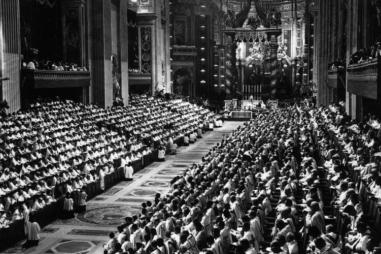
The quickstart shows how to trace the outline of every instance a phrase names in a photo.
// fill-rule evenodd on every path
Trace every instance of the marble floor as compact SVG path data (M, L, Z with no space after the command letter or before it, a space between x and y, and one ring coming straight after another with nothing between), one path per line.
M241 124L240 122L226 122L223 127L215 129L214 131L204 134L204 137L188 147L180 147L176 155L167 156L165 162L155 162L134 175L134 180L129 182L121 182L88 202L87 211L84 215L80 215L73 219L63 221L58 220L42 229L40 245L24 251L21 247L22 242L2 253L13 253L17 254L21 253L30 254L55 253L60 254L68 253L87 254L92 254L103 253L103 244L107 240L109 232L115 232L117 226L121 224L124 217L138 213L142 202L148 200L153 200L155 193L166 193L169 189L169 182L176 176L180 174L189 166L195 162L199 162L212 146L221 141L222 136L229 133Z

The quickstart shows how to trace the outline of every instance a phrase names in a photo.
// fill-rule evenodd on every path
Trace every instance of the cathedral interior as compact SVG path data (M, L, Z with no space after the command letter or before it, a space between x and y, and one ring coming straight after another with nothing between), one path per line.
M324 253L381 253L381 77L381 61L381 0L8 0L0 0L0 253L33 254L51 253L164 254L187 253L191 254Z

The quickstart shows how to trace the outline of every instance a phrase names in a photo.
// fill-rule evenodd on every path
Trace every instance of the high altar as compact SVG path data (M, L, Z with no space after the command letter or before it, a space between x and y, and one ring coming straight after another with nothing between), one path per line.
M222 62L224 70L223 81L226 88L227 99L233 99L246 100L252 97L256 100L263 100L287 98L288 94L294 93L294 84L298 83L297 67L301 66L296 59L303 55L303 29L298 18L304 15L300 11L304 7L298 2L287 4L269 0L244 0L240 1L228 0L226 5L227 13L225 21L225 28L221 30L223 58Z
M271 29L261 28L253 30L249 28L231 28L223 31L225 40L225 47L228 52L225 64L227 71L226 80L226 84L230 89L233 98L249 99L252 95L255 99L270 99L276 96L281 74L279 73L278 48L278 37L281 33L281 30L276 28Z

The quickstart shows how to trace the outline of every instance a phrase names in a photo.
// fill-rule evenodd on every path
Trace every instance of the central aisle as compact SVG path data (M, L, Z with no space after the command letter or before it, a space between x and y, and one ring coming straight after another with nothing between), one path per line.
M230 133L242 123L240 122L226 122L223 127L216 129L212 132L206 133L202 139L187 147L179 147L177 155L171 156L167 156L165 162L155 162L134 175L134 180L130 182L125 181L118 184L88 202L86 214L77 216L77 218L65 221L59 220L45 227L41 235L41 240L39 246L30 249L26 251L21 249L20 245L8 250L3 253L25 253L30 254L53 253L76 253L87 254L103 253L103 244L108 238L108 233L116 231L116 227L123 222L124 217L139 214L141 203L148 200L153 200L156 193L165 194L169 189L169 183L175 176L180 175L188 167L194 163L200 162L203 156L208 152L211 147L220 142L223 136Z

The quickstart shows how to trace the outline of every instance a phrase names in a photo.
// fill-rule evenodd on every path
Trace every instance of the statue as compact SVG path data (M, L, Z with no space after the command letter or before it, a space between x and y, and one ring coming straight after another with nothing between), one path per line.
M118 57L116 55L112 55L111 57L112 71L112 77L113 91L113 95L114 101L121 98L121 87L119 82L120 78L120 73L118 61Z

